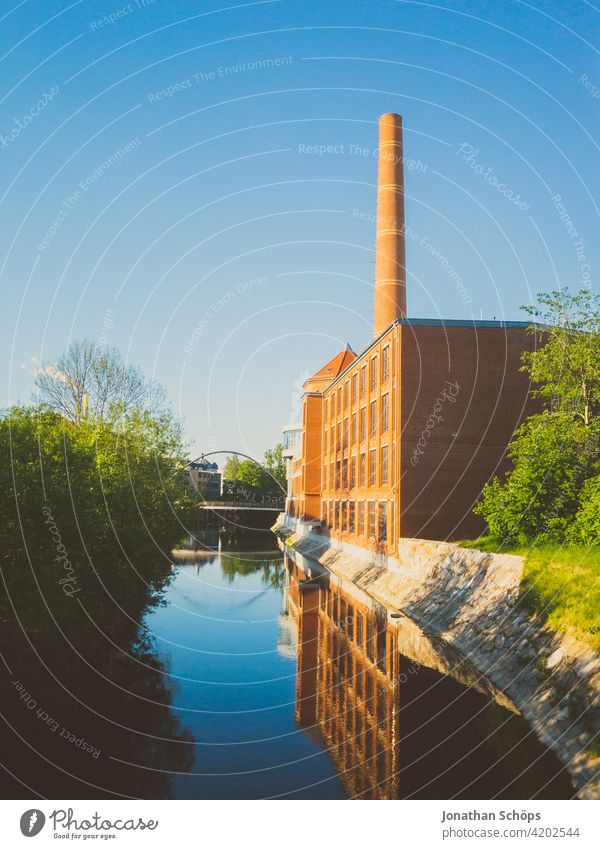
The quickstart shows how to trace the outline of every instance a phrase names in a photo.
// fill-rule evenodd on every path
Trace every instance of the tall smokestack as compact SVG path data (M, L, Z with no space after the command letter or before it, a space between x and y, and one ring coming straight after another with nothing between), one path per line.
M374 336L378 337L397 317L406 317L406 283L404 217L404 191L402 119L400 115L390 113L380 116L379 123L378 184L377 207L375 287L374 324Z

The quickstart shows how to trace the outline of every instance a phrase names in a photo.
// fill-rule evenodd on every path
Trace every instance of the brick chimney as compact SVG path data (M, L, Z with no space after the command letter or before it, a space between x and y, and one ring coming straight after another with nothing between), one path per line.
M374 322L374 338L378 337L397 317L406 317L406 283L404 217L404 192L402 119L400 115L389 113L381 116L379 120L378 181L377 211Z

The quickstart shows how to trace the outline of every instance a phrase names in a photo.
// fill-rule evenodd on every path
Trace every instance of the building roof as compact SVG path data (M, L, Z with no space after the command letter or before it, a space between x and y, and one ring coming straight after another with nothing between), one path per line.
M448 327L465 326L497 329L510 328L526 328L532 326L532 321L516 321L460 319L430 319L408 318L399 318L396 323L406 326L441 326Z
M204 460L202 461L193 461L188 464L188 467L193 470L203 471L218 472L218 464L215 462L211 462Z
M416 318L398 318L377 337L358 355L354 353L348 344L346 349L351 351L352 357L346 361L330 379L332 383L337 381L351 365L354 360L361 357L377 344L382 337L394 326L416 327L425 326L433 326L448 329L455 327L470 327L480 329L489 329L496 330L517 329L524 330L534 326L540 329L547 329L545 325L530 321L515 321L463 319L438 319ZM341 352L326 365L324 369L335 362L345 352ZM323 370L308 380L314 380Z
M348 343L343 351L341 351L312 376L312 379L334 379L352 363L356 359L356 355Z

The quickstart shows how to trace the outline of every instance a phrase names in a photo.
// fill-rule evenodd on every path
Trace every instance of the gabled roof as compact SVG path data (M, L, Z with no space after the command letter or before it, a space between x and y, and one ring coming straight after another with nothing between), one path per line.
M345 349L340 352L313 375L306 380L304 384L304 388L305 392L321 392L356 359L356 355L348 343Z
M317 379L333 379L346 369L355 358L356 360L356 355L348 343L346 348L340 352L311 377Z

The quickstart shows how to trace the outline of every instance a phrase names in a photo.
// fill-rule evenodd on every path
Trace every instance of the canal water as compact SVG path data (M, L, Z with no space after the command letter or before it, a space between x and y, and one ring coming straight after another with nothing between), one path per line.
M491 799L570 798L574 789L557 759L539 743L523 720L482 693L419 663L403 654L401 633L388 616L327 580L311 578L276 548L274 537L261 533L260 551L219 551L176 564L164 605L151 611L143 625L163 670L171 697L170 709L179 726L177 747L185 749L184 768L172 769L168 758L153 765L167 779L170 797L192 799L310 798L316 799L379 798Z

